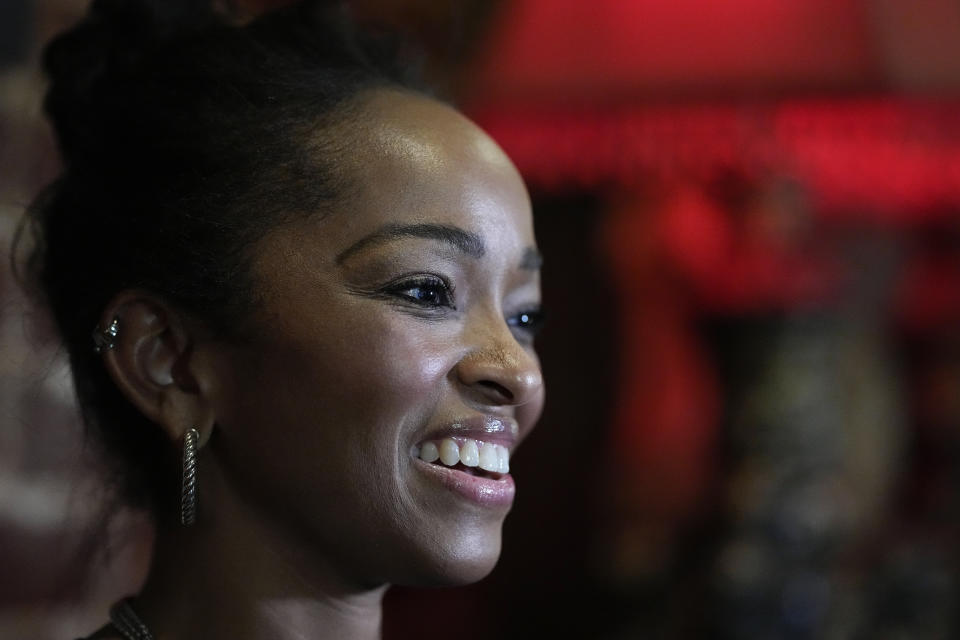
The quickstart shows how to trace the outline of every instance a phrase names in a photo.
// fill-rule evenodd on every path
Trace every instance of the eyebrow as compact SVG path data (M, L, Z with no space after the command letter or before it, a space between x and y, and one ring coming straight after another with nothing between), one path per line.
M335 259L337 264L341 264L346 259L357 252L375 245L394 240L406 238L420 238L436 240L449 244L468 256L479 259L485 255L486 249L481 237L458 227L438 224L415 224L407 225L391 224L383 227L361 239L337 255Z
M438 240L453 246L468 256L479 259L485 255L486 248L481 237L476 234L455 226L428 223L424 224L403 225L395 224L385 226L358 241L337 255L335 261L340 264L356 252L378 244L404 238L420 238ZM519 267L524 270L536 271L540 269L543 263L543 256L536 248L528 247L523 251Z

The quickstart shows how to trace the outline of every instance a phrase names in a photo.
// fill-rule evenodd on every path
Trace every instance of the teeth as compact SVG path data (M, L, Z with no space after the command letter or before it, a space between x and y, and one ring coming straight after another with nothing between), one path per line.
M496 445L487 443L483 443L479 450L478 463L480 468L487 471L495 472L499 472L499 458L496 449Z
M436 445L432 442L426 442L423 446L419 454L420 459L432 463L439 459L441 456L440 452Z
M448 438L442 441L439 448L439 456L444 465L453 466L457 464L460 460L460 449L456 442Z
M414 449L414 455L425 462L432 463L438 460L447 466L455 466L459 463L469 467L478 467L486 471L504 474L509 472L509 461L510 453L508 449L502 445L482 442L471 439L465 439L461 445L451 438L446 438L438 442L425 442L419 450Z
M460 462L469 467L476 467L479 463L479 451L476 441L468 439L460 449Z

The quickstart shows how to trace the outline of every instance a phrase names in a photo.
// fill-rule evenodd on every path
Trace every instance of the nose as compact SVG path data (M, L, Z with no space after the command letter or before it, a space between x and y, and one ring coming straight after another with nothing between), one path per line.
M501 319L502 327L482 340L457 363L456 374L464 388L479 404L518 406L526 404L538 397L543 385L543 380L539 361L531 348L526 348L514 338L506 324Z

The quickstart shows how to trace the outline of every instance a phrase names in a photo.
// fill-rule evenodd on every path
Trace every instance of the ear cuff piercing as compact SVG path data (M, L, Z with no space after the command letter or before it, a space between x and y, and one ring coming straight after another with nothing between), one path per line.
M115 346L115 341L119 332L119 318L115 316L105 330L98 324L92 335L94 346L94 352L98 354L111 349Z

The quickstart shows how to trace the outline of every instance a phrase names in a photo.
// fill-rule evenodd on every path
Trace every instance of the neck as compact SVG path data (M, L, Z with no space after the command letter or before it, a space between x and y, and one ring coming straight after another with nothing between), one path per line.
M334 566L306 541L268 520L260 510L240 500L229 490L215 464L205 465L201 479L202 498L196 524L188 528L175 523L158 529L152 568L145 585L134 606L157 639L197 638L242 640L269 639L274 640L328 638L374 639L380 636L382 600L387 586L368 587L351 584L338 576Z

